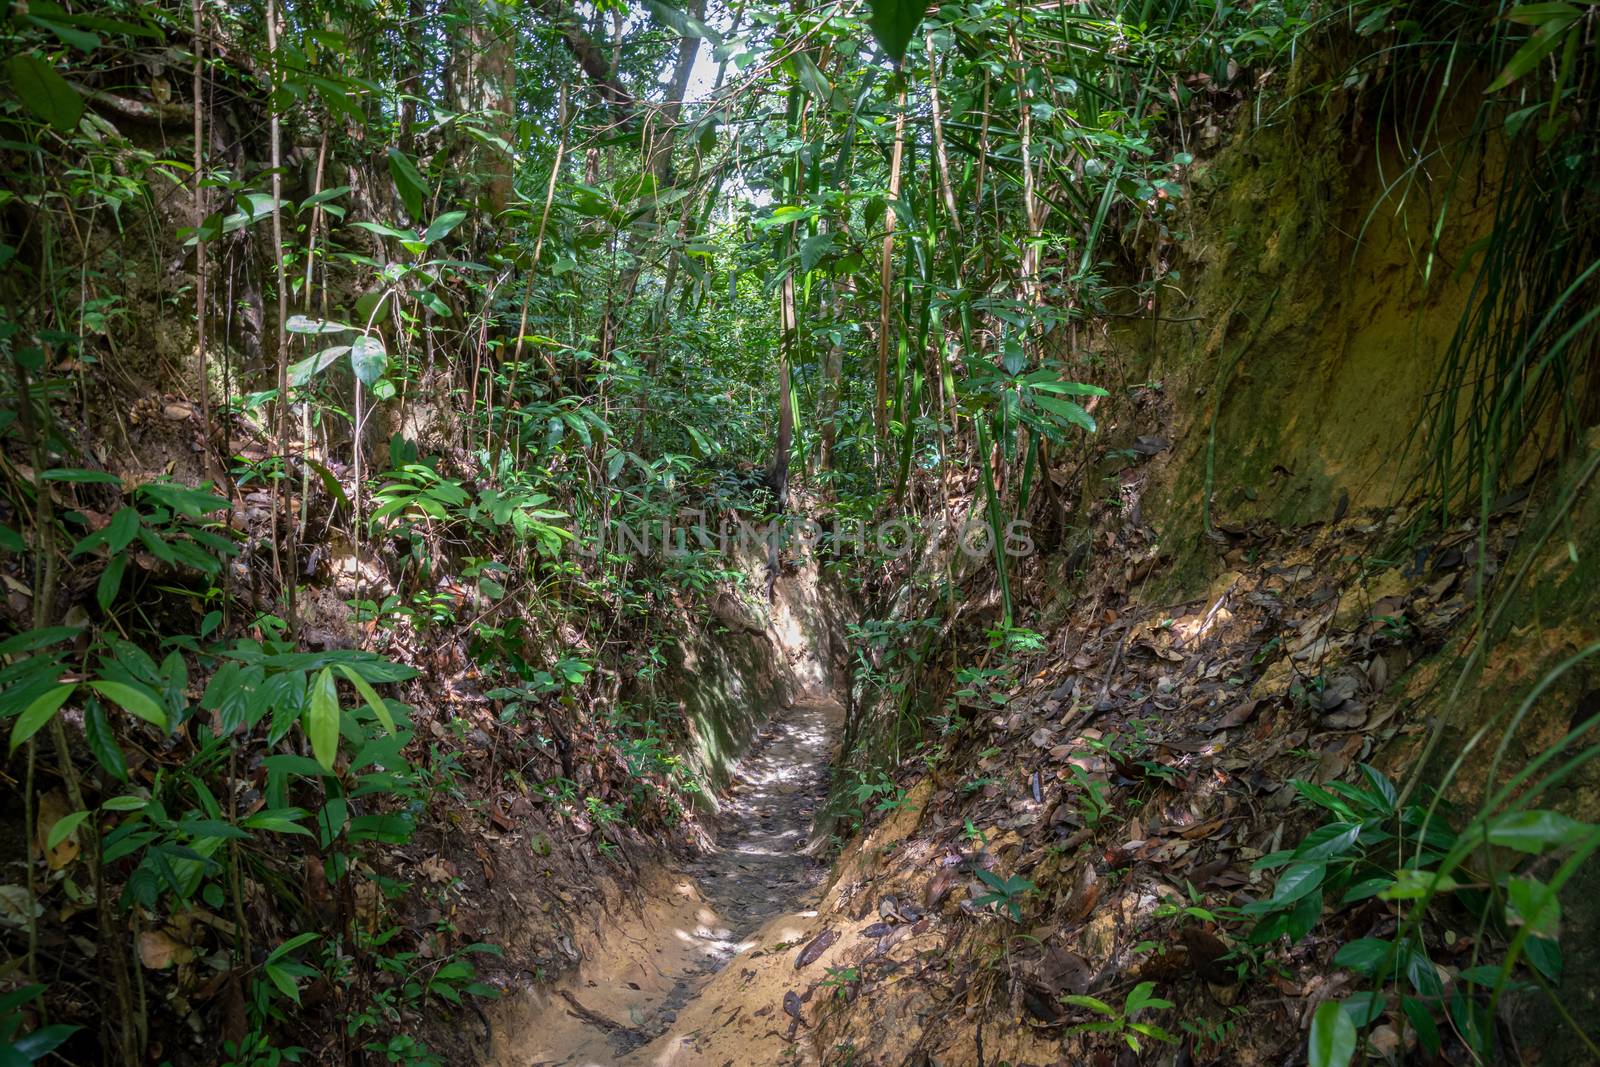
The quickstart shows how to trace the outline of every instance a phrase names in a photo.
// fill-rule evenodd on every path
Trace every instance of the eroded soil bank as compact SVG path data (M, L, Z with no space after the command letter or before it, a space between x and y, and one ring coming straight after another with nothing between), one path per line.
M491 1062L502 1067L597 1067L601 1065L748 1062L748 1054L723 1049L729 1036L717 1033L743 1014L743 1005L771 1004L771 998L704 996L718 975L740 970L740 961L801 940L828 871L813 838L813 821L826 796L844 711L836 702L810 698L774 714L736 764L716 821L716 838L695 855L657 866L641 875L635 892L617 908L597 904L586 914L575 939L582 959L574 973L547 987L528 987L507 998L493 1015ZM751 1019L780 1040L758 1062L798 1057L786 1017Z

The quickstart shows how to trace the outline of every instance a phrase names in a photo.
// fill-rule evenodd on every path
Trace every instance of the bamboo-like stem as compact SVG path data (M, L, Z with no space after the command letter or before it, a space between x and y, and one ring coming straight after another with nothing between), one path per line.
M951 179L950 167L943 129L937 70L937 62L932 33L925 37L926 48L929 64L929 89L934 145L939 175L940 192L953 233L958 239L962 234L962 228Z

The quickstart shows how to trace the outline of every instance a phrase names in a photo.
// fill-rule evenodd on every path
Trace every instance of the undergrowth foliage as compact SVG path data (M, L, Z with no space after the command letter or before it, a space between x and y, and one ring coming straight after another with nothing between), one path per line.
M1099 415L1126 392L1081 341L1096 316L1146 313L1186 282L1159 251L1187 239L1192 119L1259 102L1308 47L1360 42L1338 89L1359 88L1407 162L1386 184L1438 239L1461 193L1439 177L1488 152L1504 162L1491 230L1462 264L1417 249L1422 274L1469 273L1473 292L1417 438L1423 491L1440 521L1472 502L1485 522L1504 490L1568 452L1593 414L1597 300L1594 4L1084 2L819 5L453 1L412 7L319 0L29 2L4 14L0 162L0 563L8 631L0 650L10 849L0 880L0 1057L142 1063L172 1053L191 1015L215 1022L226 1063L437 1061L422 1021L492 993L477 972L490 947L413 907L452 888L392 859L463 806L509 790L536 797L603 862L618 862L622 827L676 826L704 787L683 763L667 653L686 625L709 625L708 592L759 595L720 554L692 549L649 561L594 545L604 530L698 515L764 519L808 502L833 518L971 513L989 526L999 619L978 662L946 662L956 585L947 578L926 618L865 620L852 633L857 702L893 708L876 735L852 714L845 743L861 765L846 818L855 826L910 804L893 770L912 751L939 774L969 723L1000 706L1046 641L1015 616L1005 533L1052 489L1049 470L1087 462ZM1338 954L1371 988L1315 1013L1312 1062L1345 1063L1378 1019L1403 1017L1428 1050L1449 1030L1479 1059L1496 1055L1498 998L1560 980L1558 892L1597 844L1594 830L1538 802L1587 753L1583 727L1474 814L1366 771L1361 785L1300 786L1329 821L1263 867L1280 873L1271 895L1230 917L1246 947L1302 938L1333 914L1388 915ZM1121 999L1072 1002L1130 1049L1173 1037L1150 1017L1170 1006L1142 983ZM1475 924L1484 955L1447 990L1428 959L1444 914ZM1039 897L1028 880L985 873L984 921L1022 923ZM876 588L900 563L872 549L840 566L845 584ZM489 730L441 706L447 685L490 703ZM1077 818L1091 831L1114 813L1086 776ZM477 730L493 754L478 781L460 763ZM1464 140L1441 120L1464 99L1476 115ZM949 674L948 700L913 684L935 666ZM791 559L771 550L767 589Z

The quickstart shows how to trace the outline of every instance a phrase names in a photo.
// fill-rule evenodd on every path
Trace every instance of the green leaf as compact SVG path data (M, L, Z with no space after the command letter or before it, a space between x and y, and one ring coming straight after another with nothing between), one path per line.
M365 385L370 387L382 376L387 365L386 353L382 340L375 336L367 335L356 339L349 350L352 369L356 377Z
M393 719L383 700L371 685L347 664L338 664L340 671L355 687L388 733L395 734L396 728Z
M319 938L320 934L313 932L303 932L291 938L280 945L268 956L266 963L275 963L294 950Z
M807 238L800 243L799 254L802 273L808 273L813 270L822 257L832 250L833 244L832 235L825 233L820 233Z
M1032 390L1065 395L1105 397L1111 395L1104 388L1085 383L1054 381L1032 381L1031 376L1028 385ZM1037 372L1047 374L1054 373L1050 371Z
M458 210L445 213L435 218L424 233L423 240L426 244L431 244L444 238L463 221L467 218L467 212Z
M1451 891L1457 887L1455 880L1448 875L1422 870L1409 869L1397 871L1395 885L1378 894L1380 899L1389 900L1419 899L1434 893Z
M114 554L120 552L129 545L137 534L140 523L139 511L132 507L125 506L115 513L105 528L106 534L106 544L109 552Z
M1047 396L1034 395L1030 400L1043 410L1052 414L1069 424L1077 426L1091 433L1096 432L1096 423L1084 408L1076 403Z
M85 734L89 749L104 770L119 781L128 781L128 773L125 759L112 731L104 710L98 701L91 701L85 711Z
M272 964L266 964L263 969L265 974L284 995L290 997L297 1005L301 1002L297 985L293 977L282 968Z
M48 61L30 52L20 52L9 59L6 66L13 91L30 112L60 132L69 133L75 129L84 111L84 103L76 91L68 84Z
M1579 25L1580 13L1575 9L1570 9L1570 14L1553 15L1543 20L1536 31L1515 53L1492 83L1483 91L1487 94L1497 92L1529 73L1548 55L1563 43L1567 32L1575 30Z
M356 328L344 323L316 319L300 314L289 316L285 324L285 329L290 332L301 334L330 334L350 331Z
M163 729L168 725L166 712L148 691L127 683L100 680L89 683L91 688L104 697L134 715Z
M101 39L97 34L63 25L59 23L29 14L26 21L52 32L63 42L85 52L92 52L101 46Z
M312 685L307 712L306 730L310 739L314 756L325 772L332 774L337 753L340 712L336 686L331 668L322 668Z
M117 556L110 561L98 580L96 590L96 599L102 611L108 611L120 589L127 562L127 556Z
M1124 1012L1130 1018L1145 1009L1166 1009L1172 1007L1172 1003L1164 999L1154 997L1155 981L1146 981L1138 984L1129 993L1125 999Z
M54 687L33 700L17 719L11 734L10 751L14 751L31 737L50 720L76 689L76 684L69 683Z
M401 229L379 223L366 221L359 221L350 224L355 227L367 230L378 235L397 239L407 244L420 244L420 239L414 231ZM361 311L359 300L357 310Z
M1336 822L1319 827L1306 836L1295 853L1295 858L1305 860L1326 859L1346 853L1353 846L1361 831L1361 824Z
M11 1051L20 1056L22 1063L34 1063L43 1059L83 1027L64 1024L55 1024L37 1028L26 1035L15 1039L9 1048L0 1047L0 1055Z
M298 824L295 820L306 817L308 813L302 808L285 808L261 811L241 821L241 825L250 829L260 829L272 832L294 834L311 837L315 836L309 829Z
M1388 1000L1387 995L1370 991L1363 991L1351 995L1343 999L1342 1004L1343 1009L1357 1027L1370 1025L1378 1021L1387 1009Z
M121 486L122 482L119 477L109 472L76 468L59 468L46 471L40 476L43 480L73 483L102 484Z
M1268 903L1276 910L1309 894L1321 885L1325 872L1325 865L1321 863L1307 862L1296 862L1285 868L1276 885L1273 894Z
M1506 919L1510 926L1525 926L1531 936L1550 939L1558 938L1561 916L1559 899L1552 888L1531 875L1523 875L1511 879L1507 885Z
M910 43L927 10L925 0L868 0L870 10L869 25L875 38L889 59L899 66Z
M303 387L318 373L350 351L352 346L338 345L324 349L310 357L294 364L288 370L289 384L295 387Z
M1336 966L1348 968L1364 976L1372 976L1392 957L1394 949L1393 942L1374 938L1361 938L1341 946L1335 955L1333 961Z
M0 642L0 656L7 656L36 650L76 638L82 631L79 627L58 626L27 631Z
M1312 1021L1308 1050L1309 1067L1347 1067L1355 1052L1357 1036L1355 1024L1339 1002L1328 1000L1319 1005Z
M1548 848L1573 845L1582 840L1592 828L1554 811L1531 810L1509 812L1490 820L1486 833L1489 843L1536 855Z
M1119 1013L1107 1003L1092 996L1074 994L1060 997L1061 1002L1070 1005L1085 1008L1107 1016L1113 1018L1119 1017Z
M53 850L65 840L91 813L86 810L72 813L59 819L51 829L46 839L46 851Z
M428 185L410 158L396 148L391 147L387 152L390 172L408 214L412 220L419 220L422 215L424 202L430 190Z
M716 46L722 43L722 36L703 21L658 0L645 0L645 6L659 22L678 33L680 37L706 39Z

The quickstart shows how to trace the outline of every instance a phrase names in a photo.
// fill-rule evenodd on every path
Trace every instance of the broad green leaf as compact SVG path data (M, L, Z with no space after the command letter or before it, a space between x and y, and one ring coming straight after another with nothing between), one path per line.
M300 1004L300 997L297 985L293 977L282 968L273 964L264 964L263 969L265 974L282 993L293 1000L296 1004Z
M1110 395L1108 391L1101 387L1085 383L1075 382L1049 381L1028 381L1029 386L1032 390L1067 395L1104 397ZM1052 373L1047 371L1041 373Z
M33 700L22 712L13 727L10 742L10 751L14 752L50 720L76 689L76 685L68 683L54 687Z
M315 932L303 932L292 937L277 947L267 958L266 963L275 963L294 950L319 938L321 935Z
M52 32L63 42L85 52L92 52L101 46L100 36L90 32L74 28L29 14L27 21Z
M298 314L289 317L284 326L289 332L303 334L326 334L350 331L356 328L346 324L337 322L315 319Z
M423 235L423 241L429 245L444 238L467 218L467 212L458 210L441 214L432 221Z
M285 833L312 837L316 836L307 828L294 820L306 817L309 813L300 808L284 808L261 811L241 821L241 825L247 828L266 830L270 832Z
M338 664L340 671L355 687L388 733L392 734L396 732L395 722L383 700L371 685L347 664Z
M340 345L327 348L306 359L293 364L288 371L290 386L302 387L310 382L315 375L336 361L351 350L351 346Z
M113 554L120 552L129 545L137 534L140 523L140 516L135 508L125 506L116 512L106 527L106 544L108 551Z
M1424 870L1407 869L1396 872L1395 885L1378 894L1381 900L1395 900L1419 899L1434 893L1451 891L1457 887L1457 883L1450 876Z
M868 21L874 37L890 60L897 65L901 63L911 41L926 12L926 3L922 0L868 0L870 12Z
M1342 1002L1343 1009L1357 1027L1368 1026L1379 1020L1387 1009L1388 999L1386 994L1369 991L1362 991L1344 998Z
M353 372L363 385L370 387L382 376L387 365L386 351L380 338L374 335L365 335L354 340L350 348L350 359Z
M420 238L416 232L397 228L379 223L366 221L359 221L350 224L355 227L365 229L378 235L397 239L407 244L420 244ZM361 311L359 300L357 311Z
M87 810L72 812L58 820L51 829L46 840L46 851L53 850L71 835L84 820L88 818L91 813Z
M14 1052L23 1064L34 1063L43 1060L83 1027L64 1024L54 1024L40 1027L21 1037L15 1038L8 1048L0 1048L0 1054ZM5 1066L13 1067L13 1063Z
M48 61L30 52L19 52L8 60L6 65L13 92L30 112L60 132L69 133L76 128L84 110L84 104L77 92L68 84Z
M33 651L76 638L82 631L79 627L59 626L26 631L13 637L0 642L0 656L13 655L22 652Z
M1361 824L1335 822L1319 827L1306 836L1294 854L1296 858L1306 860L1325 859L1344 854L1353 846L1361 832Z
M111 729L105 711L98 701L90 702L85 712L85 734L89 749L104 770L119 781L128 781L128 774L126 761Z
M707 39L713 46L721 44L722 38L720 34L700 19L658 0L645 0L645 6L658 21L678 33L680 37Z
M1357 1034L1355 1024L1340 1002L1329 1000L1319 1005L1313 1017L1308 1048L1309 1067L1347 1067L1355 1053Z
M1542 810L1510 811L1491 820L1486 831L1487 840L1492 844L1531 854L1537 854L1549 848L1573 845L1588 835L1592 828L1554 811Z
M1394 954L1394 945L1391 941L1374 938L1361 938L1341 946L1335 955L1333 961L1336 966L1345 967L1365 976L1373 976Z
M333 773L337 751L340 712L336 686L331 668L323 668L318 674L312 685L307 711L306 729L311 742L313 753L319 765L328 773Z
M1296 862L1285 868L1276 885L1272 896L1268 902L1275 910L1300 899L1310 893L1321 885L1325 872L1325 865L1321 863L1307 862Z
M1059 998L1063 1003L1088 1009L1113 1018L1118 1017L1119 1013L1107 1003L1092 996L1077 994L1063 996Z
M396 148L391 147L387 152L390 172L408 214L412 220L420 220L425 200L429 193L429 186L410 158Z
M1047 396L1034 395L1031 399L1033 403L1043 410L1072 425L1077 426L1091 433L1096 432L1096 423L1084 408L1076 403Z
M1567 31L1576 32L1580 24L1580 13L1575 9L1569 9L1570 14L1554 14L1540 20L1539 27L1513 55L1499 74L1484 91L1488 93L1497 92L1529 73L1548 55L1563 44Z
M800 243L799 254L802 273L807 273L813 270L823 256L832 250L833 242L831 235L824 233L820 233L807 238Z
M1559 936L1561 915L1559 899L1550 886L1530 875L1522 875L1511 879L1507 885L1506 919L1510 926L1525 926L1533 937L1553 939Z
M122 482L119 477L108 472L76 468L57 468L43 472L40 476L43 480L73 483L103 484L121 486Z
M1506 20L1526 25L1539 26L1553 21L1564 22L1573 20L1581 16L1581 11L1570 4L1561 2L1540 2L1536 3L1518 5L1505 14Z
M163 729L167 728L167 713L147 691L128 683L101 680L89 682L91 688L104 697L135 716Z
M108 611L120 588L127 563L127 556L119 555L111 560L99 578L96 589L96 600L102 611Z

